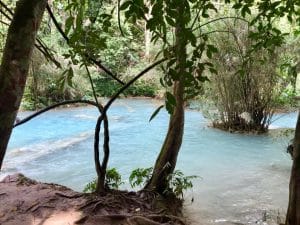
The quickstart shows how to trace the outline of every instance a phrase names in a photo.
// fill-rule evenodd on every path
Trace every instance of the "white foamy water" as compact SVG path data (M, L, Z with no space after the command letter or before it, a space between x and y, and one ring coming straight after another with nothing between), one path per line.
M271 135L250 135L232 134L206 127L210 123L197 111L187 111L184 140L178 161L178 167L187 175L196 175L202 178L194 181L194 188L186 194L185 211L192 224L259 224L264 216L268 218L268 214L285 213L288 196L288 190L289 174L291 163L290 157L284 152L289 140L282 138L275 138ZM4 164L4 170L0 173L0 177L8 173L21 172L28 176L42 181L59 183L80 191L90 181L95 177L95 172L93 160L93 134L98 113L96 109L88 107L59 110L47 113L14 130ZM110 167L115 167L121 172L123 179L127 182L130 172L135 168L152 166L160 149L168 124L168 116L166 112L161 112L152 122L148 122L151 115L158 105L150 100L120 100L109 110L111 148ZM293 127L296 122L296 112L284 116L278 115L279 119L273 124L274 128ZM123 188L129 188L128 182ZM190 203L193 197L194 202Z

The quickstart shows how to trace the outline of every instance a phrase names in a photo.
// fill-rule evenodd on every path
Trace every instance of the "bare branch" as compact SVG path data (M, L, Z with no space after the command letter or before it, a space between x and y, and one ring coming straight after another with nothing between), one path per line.
M99 177L104 174L102 173L104 172L100 164L99 147L100 137L99 137L101 126L101 124L104 118L103 113L98 117L97 122L95 127L94 142L94 160L97 176Z
M61 68L61 66L60 64L55 58L52 54L51 51L43 42L38 36L36 39L36 40L38 44L35 44L35 47L44 55L46 59L54 63L57 67ZM5 5L2 1L0 1L0 5L4 7L12 16L13 14L13 12L6 6ZM1 13L10 21L13 19L9 16L0 8L0 13ZM9 26L9 24L3 21L0 21L0 23L5 24L3 25Z
M4 15L10 22L12 19L7 13L2 10L2 8L0 8L0 13Z
M137 80L144 75L149 71L158 65L166 61L167 59L168 58L164 58L157 61L146 68L137 75L125 85L119 89L119 91L114 95L112 97L106 104L104 108L104 114L107 111L110 106L119 96L122 92L123 92Z
M104 140L103 147L104 155L102 163L102 169L106 171L107 166L110 152L109 143L109 130L108 119L105 113L104 122Z
M9 26L9 24L1 20L0 19L0 23L5 25L8 26Z
M217 21L221 20L230 19L234 19L243 21L247 23L249 23L249 21L243 18L239 17L231 16L227 16L229 17L223 17L214 19L200 25L192 30L193 31L198 30L196 29L200 29L205 26L211 23L217 22Z
M98 118L95 129L94 150L94 158L97 175L99 176L105 172L108 160L109 154L109 143L108 126L108 122L106 117L106 113L109 108L113 102L117 99L122 92L123 92L137 80L145 74L156 66L162 63L168 59L164 58L152 64L146 68L137 75L119 90L106 104L103 109L102 113ZM104 153L104 157L102 163L102 168L100 165L99 160L99 144L100 140L99 135L101 127L101 124L104 119L104 147L103 145Z
M25 123L38 116L48 111L58 107L61 106L71 104L82 103L92 105L99 108L99 106L96 102L87 100L67 100L47 107L41 110L36 112L29 116L23 119L14 125L14 128ZM102 111L102 108L101 109Z
M123 85L126 84L122 81L107 68L103 65L102 65L101 61L99 61L93 58L87 54L86 54L83 56L87 58L87 59L95 64L101 69L105 72L115 80L119 82L119 83ZM67 43L68 44L70 44L70 40L63 30L62 29L60 25L56 19L48 3L47 8L46 8L53 22L59 33L60 33Z
M227 33L232 34L232 31L228 30L214 30L206 33L202 33L199 37L204 36L202 35L207 35L215 33Z
M13 16L14 13L13 12L3 1L0 1L0 5L7 11L8 11L11 16Z
M121 33L122 36L125 37L121 24L120 11L120 4L121 0L118 0L118 5L117 3L118 8L117 6L118 14L118 23L119 29Z
M92 78L89 70L86 64L84 64L86 70L88 75L89 80L91 85L94 98L94 99L97 104L98 106L99 104L97 96L95 89L94 84L92 80ZM101 114L101 110L99 108L99 110Z
M52 50L48 48L38 36L36 40L38 43L39 44L35 44L35 47L44 55L46 59L52 62L59 68L61 68L61 64L56 60L51 51Z

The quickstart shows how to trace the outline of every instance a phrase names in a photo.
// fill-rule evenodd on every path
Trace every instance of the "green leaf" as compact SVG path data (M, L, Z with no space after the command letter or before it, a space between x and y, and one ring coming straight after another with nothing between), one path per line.
M213 68L209 68L209 71L213 74L218 74L217 70Z
M152 119L153 120L164 106L165 105L162 105L160 106L154 111L149 120L150 123Z
M75 17L71 16L67 18L65 24L65 32L67 36L74 22L74 18Z
M167 100L168 103L174 106L176 105L176 100L174 96L172 96L174 95L169 92L166 92L166 96Z
M241 3L237 3L233 5L232 8L236 9L240 9L243 5Z
M241 11L241 14L244 18L246 15L247 14L251 15L251 12L248 6L247 5L243 7Z
M168 112L168 113L172 115L174 111L174 107L176 106L176 100L174 96L169 92L166 92L166 104L165 102L166 109Z
M132 3L132 1L125 1L120 7L120 9L121 11L127 9Z
M167 16L165 18L168 24L171 26L175 27L176 25L175 21L171 18L171 17Z

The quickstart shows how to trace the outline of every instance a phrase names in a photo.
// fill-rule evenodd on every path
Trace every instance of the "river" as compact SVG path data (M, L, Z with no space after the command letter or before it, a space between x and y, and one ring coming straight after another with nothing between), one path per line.
M193 224L256 224L269 214L284 214L287 206L289 176L291 164L290 156L284 152L289 140L271 135L255 135L233 134L214 129L208 127L209 123L198 111L187 110L185 130L183 145L179 156L177 168L181 170L187 175L196 175L200 177L195 180L193 189L185 194L185 213ZM95 123L98 113L96 109L91 107L80 107L76 108L66 108L48 112L15 129L12 135L0 177L10 173L21 172L30 177L47 182L53 182L65 185L79 191L96 176L93 161L93 136ZM160 112L154 120L149 122L150 116L160 103L153 100L133 99L123 99L117 101L109 111L111 143L111 153L109 167L116 167L120 172L125 182L122 188L129 188L128 177L131 171L136 168L153 166L167 129L168 121L168 114L164 111ZM296 123L296 113L291 113L284 115L278 115L272 127L293 127ZM31 112L22 112L19 116L24 117Z

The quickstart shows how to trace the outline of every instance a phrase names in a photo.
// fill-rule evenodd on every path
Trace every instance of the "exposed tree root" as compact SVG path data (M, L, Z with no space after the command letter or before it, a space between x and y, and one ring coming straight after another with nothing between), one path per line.
M29 211L34 212L41 208L50 208L54 209L56 207L49 205L37 205L31 209L31 210Z
M0 183L0 187L2 192L0 208L0 224L5 224L10 221L10 224L32 224L32 217L37 218L42 221L47 221L50 225L54 219L67 221L63 224L116 225L186 225L185 221L181 217L177 217L180 213L181 204L177 204L173 199L169 199L150 192L131 192L111 190L100 195L79 193L62 186L51 184L46 184L35 182L21 175L17 175L11 177ZM38 222L32 225L42 224Z
M183 220L182 218L176 216L170 215L165 215L156 214L152 215L147 215L147 217L152 219L162 221L160 220L167 221L174 221L182 225L185 225L186 224Z
M63 194L63 193L56 192L55 195L66 198L71 199L75 198L79 198L85 195L84 193L72 195L71 196Z
M163 216L157 215L149 215L145 214L145 215L115 214L108 214L110 215L105 215L97 216L96 219L100 221L104 219L109 219L113 221L126 221L125 225L176 225L186 225L186 224L181 218L168 216L162 215ZM86 218L84 218L85 220L86 222Z
M82 217L78 220L73 223L75 224L84 224L87 220L89 217L88 216L84 216Z
M36 202L33 204L24 211L28 212L31 211L32 207L33 208L39 204L39 202Z

